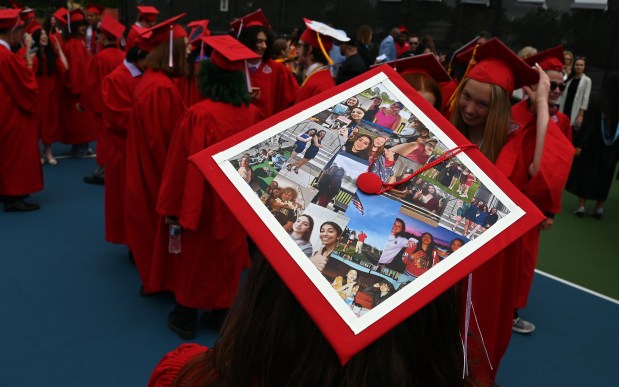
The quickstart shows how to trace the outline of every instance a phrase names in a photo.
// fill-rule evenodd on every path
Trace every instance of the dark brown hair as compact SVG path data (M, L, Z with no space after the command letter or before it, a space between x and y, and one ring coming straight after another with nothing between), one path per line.
M463 356L459 330L459 297L454 287L447 291L364 349L343 366L333 350L316 325L266 260L259 255L239 295L236 305L231 311L225 323L219 340L212 349L198 356L184 366L172 386L232 386L236 387L291 386L373 386L463 386L465 382L462 377Z
M167 40L163 43L160 44L151 51L146 58L145 63L146 67L155 71L161 71L170 77L182 77L188 75L188 64L186 58L186 46L185 39L183 36L182 38L178 38L173 41L173 59L174 67L169 67L169 45Z

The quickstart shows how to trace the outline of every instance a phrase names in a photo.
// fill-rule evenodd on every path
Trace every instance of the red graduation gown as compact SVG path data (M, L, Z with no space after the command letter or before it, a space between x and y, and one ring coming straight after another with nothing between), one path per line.
M147 70L135 88L134 99L127 136L126 149L125 210L125 222L127 243L133 254L146 294L162 290L150 287L150 270L153 253L153 243L155 239L159 217L155 209L168 148L173 131L186 107L176 86L164 73Z
M83 38L69 38L65 43L64 48L64 52L69 65L69 69L65 78L65 88L63 91L63 101L61 105L61 126L64 130L62 142L69 144L80 144L96 140L96 128L94 124L94 115L92 111L78 111L76 106L80 101L84 89L86 78L86 72L89 58Z
M121 64L104 79L101 84L102 99L104 108L104 133L106 145L105 186L105 239L111 243L126 244L126 240L124 220L125 158L126 140L133 100L133 94L140 78L139 76L134 77L125 65Z
M94 112L94 125L96 126L97 138L97 163L100 165L106 165L107 147L103 116L104 109L101 88L101 83L103 79L122 63L125 57L125 53L121 50L114 46L104 48L91 57L86 74L84 91L83 91L80 102L88 111Z
M512 333L512 321L515 309L524 307L528 298L537 258L539 242L539 228L534 228L515 241L479 268L473 272L473 303L487 350L494 369L489 369L480 341L474 338L471 343L471 353L475 360L472 373L482 385L489 385L495 379L499 364L508 346ZM528 166L532 161L535 149L536 119L529 111L525 100L512 108L512 117L517 130L511 133L496 162L496 167L544 213L558 213L560 209L562 191L568 176L574 151L572 146L556 125L549 120L544 146L540 172L531 178L528 173ZM474 332L474 337L479 339L478 332Z
M572 142L573 138L573 133L571 123L569 117L563 113L558 111L553 115L551 117L552 121L556 124L569 141Z
M222 140L247 128L256 122L257 110L252 106L235 107L229 104L205 100L188 109L173 136L156 207L159 214L177 216L183 229L182 240L182 253L175 255L167 253L168 230L165 226L159 229L151 274L152 287L170 290L175 294L176 301L185 306L203 309L221 309L230 307L238 290L241 272L249 263L246 234L224 202L210 186L196 168L187 161L188 157Z
M252 100L252 104L257 107L260 115L260 119L265 119L293 105L299 86L293 74L282 64L271 59L263 60L262 61L256 71L248 70L252 87L260 87L260 94L258 98Z
M205 99L201 95L198 89L196 75L198 70L197 67L194 74L191 78L187 77L182 77L174 78L174 82L179 90L182 97L186 106L189 107Z
M21 60L4 46L0 44L0 108L1 112L0 117L0 195L14 196L23 195L42 190L43 182L38 143L38 133L36 125L35 107L38 101L37 84L33 71L27 68L25 61Z
M319 94L331 88L337 86L328 68L324 68L309 76L303 83L296 96L295 103L298 103L310 98L315 95Z

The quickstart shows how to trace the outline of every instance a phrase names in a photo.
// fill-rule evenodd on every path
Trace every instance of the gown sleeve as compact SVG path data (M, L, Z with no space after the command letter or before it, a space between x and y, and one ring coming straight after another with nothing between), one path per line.
M196 344L182 344L177 348L167 353L159 362L151 375L147 387L170 387L184 366L196 357L205 353L208 349L207 347Z

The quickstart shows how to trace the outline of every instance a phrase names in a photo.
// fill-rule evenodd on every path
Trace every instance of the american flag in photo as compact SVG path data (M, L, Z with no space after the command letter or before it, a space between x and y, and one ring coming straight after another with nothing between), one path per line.
M364 209L363 205L360 200L358 196L355 194L352 199L351 201L360 212L363 216L364 214Z

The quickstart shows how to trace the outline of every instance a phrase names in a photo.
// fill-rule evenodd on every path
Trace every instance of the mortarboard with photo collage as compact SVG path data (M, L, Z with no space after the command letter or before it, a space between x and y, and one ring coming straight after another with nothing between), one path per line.
M468 149L436 165L436 160L451 150L470 145L467 140L390 67L385 65L301 103L195 155L191 159L225 201L251 237L327 338L343 363L366 346L460 280L518 237L542 221L544 216L476 149ZM357 177L369 171L392 188L380 194L365 194L357 186Z

